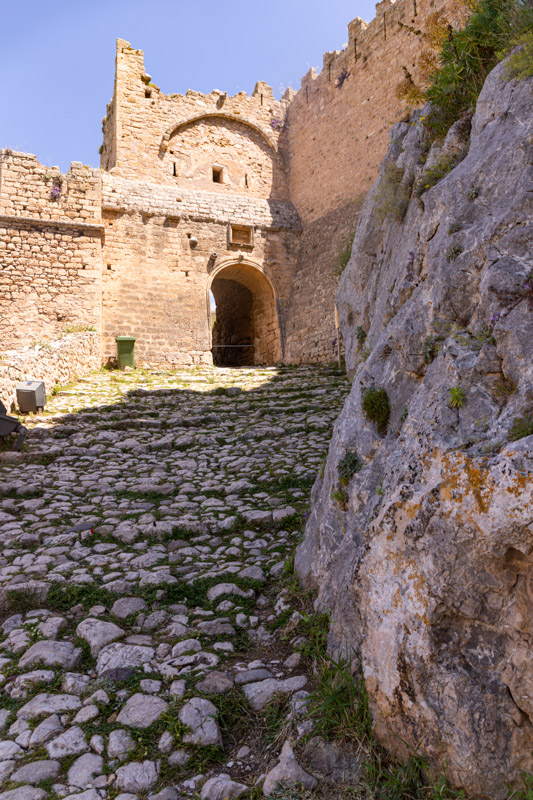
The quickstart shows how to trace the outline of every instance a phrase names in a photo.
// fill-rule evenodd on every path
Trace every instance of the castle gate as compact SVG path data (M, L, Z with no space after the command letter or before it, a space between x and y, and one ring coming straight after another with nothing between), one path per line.
M260 268L252 264L243 262L221 266L211 277L208 287L208 304L211 291L216 302L216 312L210 311L213 363L218 366L250 366L256 364L272 365L280 361L282 356L276 294L273 284Z

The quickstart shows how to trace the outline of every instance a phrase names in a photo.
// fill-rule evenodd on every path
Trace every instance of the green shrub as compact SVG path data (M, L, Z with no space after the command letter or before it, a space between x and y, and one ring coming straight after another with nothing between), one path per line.
M362 469L364 465L359 458L358 454L354 451L348 451L338 464L338 471L340 482L346 486L354 475Z
M529 31L519 38L517 43L521 46L519 50L511 55L505 68L505 79L515 79L519 80L533 76L533 31Z
M403 222L411 194L412 184L412 180L404 181L404 172L402 168L398 167L393 163L388 163L385 168L383 177L378 189L375 200L376 216L381 223L387 218L392 218L399 222Z
M362 408L368 419L376 424L379 432L383 435L386 431L390 416L390 407L388 395L384 388L370 388L364 391L362 402Z
M527 39L523 50L513 56L510 69L515 69L520 76L530 74L532 57L531 28L533 24L533 7L522 0L481 0L463 29L459 30L448 29L448 35L440 52L440 67L431 75L426 96L434 108L424 121L433 136L444 136L452 124L465 112L473 109L488 74L498 62L526 35Z
M509 431L509 439L513 442L531 435L533 435L533 411L528 411L525 416L515 419Z

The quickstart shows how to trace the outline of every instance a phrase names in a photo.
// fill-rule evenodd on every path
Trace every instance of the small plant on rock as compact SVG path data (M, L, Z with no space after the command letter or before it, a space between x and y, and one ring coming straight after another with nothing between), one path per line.
M362 327L363 326L358 325L356 329L355 335L358 342L360 346L363 346L366 339L367 338L367 334Z
M416 190L416 195L420 198L422 194L430 189L449 173L451 172L458 162L457 157L453 155L449 155L440 158L435 164L427 169L418 182Z
M338 471L340 482L346 487L353 476L363 468L363 464L355 451L348 451L338 464Z
M533 409L530 409L524 416L515 418L509 432L509 440L514 441L533 435Z
M362 409L369 420L375 423L380 434L385 435L390 416L390 407L388 395L384 388L369 388L364 392L362 400Z
M460 245L451 245L446 252L446 258L447 262L455 261L459 255L463 252L464 248Z
M449 389L449 400L451 408L458 409L463 407L464 402L466 398L466 392L462 387L458 386L454 386Z
M392 218L401 223L405 216L411 194L412 184L412 180L404 181L404 170L393 163L388 163L385 168L382 180L377 191L375 205L377 218L382 222L387 218Z
M439 335L427 337L423 343L422 354L424 362L428 364L432 363L442 348L444 337Z

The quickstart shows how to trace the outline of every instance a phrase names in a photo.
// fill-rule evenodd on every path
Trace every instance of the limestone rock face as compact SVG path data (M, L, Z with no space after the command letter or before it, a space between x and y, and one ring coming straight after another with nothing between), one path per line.
M331 610L330 650L341 652L347 643L360 651L378 734L388 747L406 757L401 740L418 749L458 787L499 800L523 769L533 770L533 672L531 662L533 579L533 435L513 441L509 433L515 419L533 414L533 295L528 277L532 273L533 79L505 82L501 64L488 77L473 116L469 146L465 120L453 126L440 150L434 144L428 154L424 128L415 118L392 128L389 150L361 214L350 261L342 276L337 299L352 389L335 427L323 476L317 479L305 539L297 551L296 566L306 586L316 588L320 606ZM382 387L387 391L392 413L383 436L361 408L365 390ZM403 169L402 187L415 183L403 222L390 216L391 166ZM426 171L469 148L464 159L432 187ZM361 469L340 483L339 464L348 453L357 453ZM460 388L459 407L453 407L451 390Z

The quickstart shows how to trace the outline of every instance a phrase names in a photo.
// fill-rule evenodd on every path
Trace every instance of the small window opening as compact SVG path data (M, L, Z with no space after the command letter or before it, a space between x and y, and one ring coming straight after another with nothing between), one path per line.
M244 179L245 187L247 188L249 187L248 174L246 173L244 177Z
M152 90L150 89L145 89L145 98L151 98L152 94Z
M111 271L112 267L111 264L107 264L107 270L110 271Z
M356 61L358 59L357 44L357 40L355 37L354 42L354 55Z
M218 183L223 183L223 169L219 167L213 167L212 170L212 178L213 182Z
M250 226L234 225L230 225L229 235L230 237L230 244L234 244L249 247L253 247L253 228Z
M173 162L173 176L176 177L177 177L177 171L176 162Z
M260 105L263 106L263 94L260 94Z

